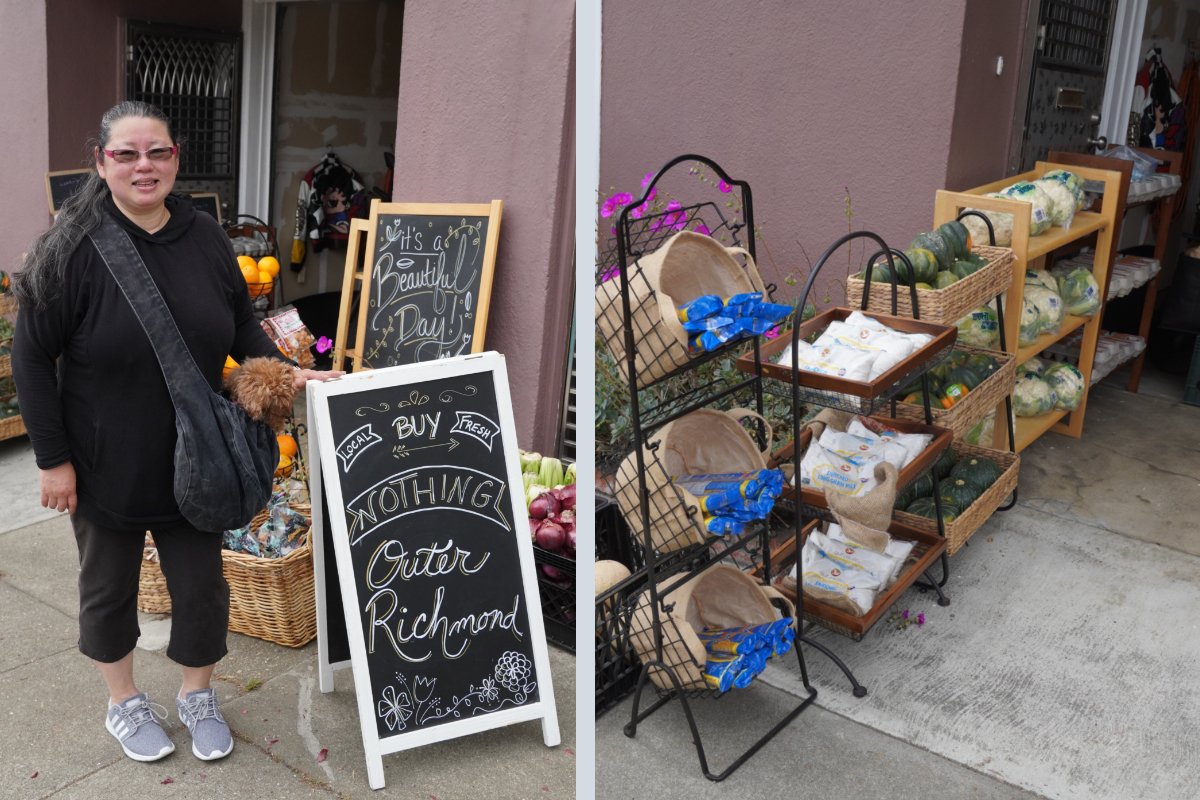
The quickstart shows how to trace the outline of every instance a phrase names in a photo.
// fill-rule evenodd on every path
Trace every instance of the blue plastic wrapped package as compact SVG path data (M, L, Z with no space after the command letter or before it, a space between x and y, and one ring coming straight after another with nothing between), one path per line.
M673 479L674 483L694 495L703 495L735 489L744 497L757 497L763 487L762 474L771 471L765 470L737 473L716 473L681 476Z
M746 521L739 520L723 516L705 516L704 521L705 529L711 533L722 536L734 535L735 536L744 534L746 526Z
M722 315L718 315L699 320L684 322L682 326L685 331L692 334L697 334L712 331L719 331L735 324L735 320L729 317Z
M710 653L719 653L743 655L763 648L767 643L754 626L744 626L737 628L726 628L722 629L710 628L703 631L698 634L706 649Z
M680 305L676 309L680 323L691 323L711 317L721 311L724 305L720 297L716 295L704 295Z
M734 683L738 676L744 670L744 660L742 656L719 653L711 653L707 659L703 673L704 680L709 687L723 693L734 687Z
M732 488L720 492L716 492L700 496L699 503L702 511L710 516L730 510L742 508L747 499L742 494L738 488Z
M723 315L730 316L735 318L739 317L748 316L747 309L762 303L764 293L756 291L753 292L740 293L732 296L725 302Z
M688 338L688 349L693 353L709 352L717 349L727 342L742 334L741 320L737 320L730 324L716 329L697 334Z

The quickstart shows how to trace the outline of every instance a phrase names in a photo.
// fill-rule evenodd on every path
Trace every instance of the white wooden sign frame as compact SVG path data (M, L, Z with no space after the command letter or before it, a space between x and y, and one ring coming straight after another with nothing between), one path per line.
M333 691L333 670L350 667L353 673L369 783L372 790L385 786L382 759L383 755L526 721L541 719L544 744L552 747L561 743L531 539L521 531L527 527L527 513L518 504L523 495L510 390L504 357L495 351L447 359L403 365L350 374L335 380L307 383L312 538L318 622L319 689L323 692ZM496 398L509 487L507 506L516 527L515 534L539 699L525 705L380 738L359 610L362 606L353 569L341 487L335 477L326 488L321 477L324 471L337 476L337 459L327 401L329 397L468 375L487 376L492 382ZM326 492L351 660L330 663L328 651L329 627L324 553L322 493Z

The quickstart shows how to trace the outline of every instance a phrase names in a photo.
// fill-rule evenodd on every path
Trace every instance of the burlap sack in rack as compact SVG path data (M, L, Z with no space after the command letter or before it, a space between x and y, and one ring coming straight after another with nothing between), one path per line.
M898 490L899 471L892 463L883 462L875 465L874 474L877 485L866 494L858 497L840 494L836 492L826 492L826 501L835 518L852 520L877 530L886 530L891 523L893 507Z
M745 248L723 246L710 236L690 231L681 231L670 238L654 252L643 256L629 268L630 315L636 353L635 366L639 383L644 386L689 362L688 337L677 316L676 307L704 295L717 295L725 299L740 293L764 290L764 285L749 252ZM629 379L625 338L620 276L614 276L597 287L595 295L597 334L604 342L625 379ZM744 267L734 258L735 254L745 257Z
M729 628L768 622L794 615L794 605L772 587L762 585L732 565L716 564L660 598L658 619L662 633L662 663L673 669L684 690L708 688L702 675L708 654L697 633L708 627ZM646 591L640 598L631 620L631 642L643 664L658 660L650 595ZM664 670L651 668L649 676L656 686L666 689L675 688ZM772 604L772 600L782 601L787 611L782 614ZM676 581L677 575L664 579L659 586Z
M703 515L697 497L675 485L671 479L685 475L745 472L767 468L766 455L770 450L771 428L762 417L750 409L736 409L726 412L707 409L700 409L667 424L650 436L642 450L645 466L644 479L650 507L650 527L652 544L657 552L667 553L706 541L709 535L703 526ZM631 452L619 467L616 480L616 498L624 519L641 542L644 534L639 493L640 485L636 452ZM747 416L761 420L767 433L767 449L761 452L750 435L739 421Z

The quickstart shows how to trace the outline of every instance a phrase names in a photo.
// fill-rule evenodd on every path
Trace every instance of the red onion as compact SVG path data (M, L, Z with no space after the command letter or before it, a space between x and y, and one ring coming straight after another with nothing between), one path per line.
M559 499L564 509L573 509L576 507L576 484L572 483L567 485L560 491Z
M528 517L529 528L531 537L532 538L536 539L535 534L542 521L533 517Z
M563 546L567 537L565 529L559 524L545 520L538 528L535 536L535 540L538 546L550 552L558 552Z
M530 517L542 520L549 516L558 514L561 508L560 502L555 498L551 492L547 491L542 493L531 502L528 511Z
M548 578L557 582L564 582L569 581L570 576L550 564L541 564L540 567L543 574Z

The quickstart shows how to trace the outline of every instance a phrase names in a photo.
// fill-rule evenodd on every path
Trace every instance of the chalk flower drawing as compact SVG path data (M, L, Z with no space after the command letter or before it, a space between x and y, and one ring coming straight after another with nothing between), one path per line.
M518 692L524 687L531 673L531 664L526 656L517 652L509 651L502 655L498 661L495 670L495 679L509 691Z
M386 686L381 693L381 699L378 705L378 713L390 730L403 730L413 710L407 692L401 692L398 696L394 686Z
M385 686L380 694L379 715L391 731L404 731L411 717L417 726L459 717L497 711L509 705L518 706L525 704L537 689L537 684L532 679L532 664L526 656L518 652L508 651L501 655L489 676L469 685L465 694L451 696L447 702L433 693L438 679L419 676L412 677L410 690L408 677L402 673L394 673L401 689L394 686Z

